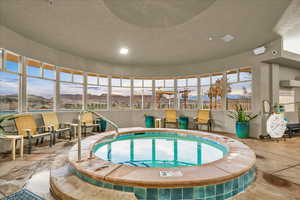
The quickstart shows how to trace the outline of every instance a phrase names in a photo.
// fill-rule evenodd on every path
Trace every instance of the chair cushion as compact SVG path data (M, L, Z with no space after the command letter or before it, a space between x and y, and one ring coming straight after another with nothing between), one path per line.
M166 122L171 122L176 123L177 121L177 111L175 110L166 110L165 113L165 118Z
M198 118L197 122L200 123L208 123L208 122L210 118L210 111L208 110L198 110Z

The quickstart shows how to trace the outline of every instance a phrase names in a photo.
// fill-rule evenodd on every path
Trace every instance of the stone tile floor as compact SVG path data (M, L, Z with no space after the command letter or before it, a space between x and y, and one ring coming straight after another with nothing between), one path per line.
M296 137L282 141L264 141L253 139L248 139L240 140L250 146L256 153L257 157L256 168L257 166L257 177L255 182L248 190L233 198L233 199L238 200L300 200L300 137ZM50 148L45 144L35 148L31 155L25 154L24 159L17 158L15 161L10 161L10 154L1 154L0 163L0 198L15 192L22 188L26 188L35 193L49 200L53 200L53 198L49 192L49 169L55 157L65 154L74 143L75 145L75 141L66 141L60 140L55 146L54 148Z

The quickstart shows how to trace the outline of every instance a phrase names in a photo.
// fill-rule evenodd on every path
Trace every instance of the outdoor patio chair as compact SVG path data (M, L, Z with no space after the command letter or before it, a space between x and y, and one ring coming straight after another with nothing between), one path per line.
M82 132L85 137L86 137L87 133L87 128L91 128L94 129L95 127L99 127L99 124L97 123L96 122L93 118L93 114L90 112L86 112L84 113L83 113L81 118L82 122Z
M16 115L16 118L14 119L15 125L19 135L21 135L25 138L23 139L28 139L28 153L31 154L32 148L32 143L35 138L36 140L36 146L39 142L39 139L41 139L41 143L43 143L44 137L49 137L49 146L52 147L52 133L44 127L38 127L35 120L32 115L28 114L24 114L20 115Z
M42 113L42 117L44 122L45 127L51 127L51 129L50 129L53 134L53 143L55 146L56 140L57 135L59 138L62 134L63 135L69 134L69 140L73 139L72 138L71 123L59 123L59 121L56 113L52 112L48 112L50 113Z
M197 115L198 116L194 118L194 127L195 129L199 129L199 124L201 128L203 124L207 126L207 129L210 133L212 130L212 123L211 114L210 110L198 110Z
M175 124L177 129L178 127L177 112L176 110L165 110L164 126L165 128L167 124Z

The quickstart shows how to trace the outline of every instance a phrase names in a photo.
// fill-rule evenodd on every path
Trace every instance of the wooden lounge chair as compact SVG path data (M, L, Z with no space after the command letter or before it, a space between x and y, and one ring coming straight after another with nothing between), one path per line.
M14 118L16 128L18 132L18 134L23 136L26 139L28 139L28 153L30 154L32 150L32 140L36 139L36 145L38 144L39 140L40 139L41 139L41 143L43 143L44 137L50 137L49 146L52 147L52 135L53 135L50 131L46 131L45 128L45 127L38 128L36 123L32 115L26 114L23 115L17 115L15 119Z
M87 128L92 128L94 129L95 127L99 127L99 124L97 123L96 122L93 118L93 114L90 112L87 112L83 113L81 118L82 122L82 132L85 137L87 133Z
M165 110L164 126L165 128L167 124L175 124L177 129L178 127L177 112L176 110Z
M44 122L45 127L51 127L51 129L50 129L53 134L53 144L55 144L56 140L56 136L60 136L63 134L69 134L69 138L71 141L72 137L72 133L70 123L59 123L58 118L56 113L52 113L50 112L48 113L42 113L42 117Z
M206 125L209 132L213 131L212 130L212 122L210 110L198 110L197 117L194 118L194 125L195 129L198 129L200 124L201 127L202 125Z

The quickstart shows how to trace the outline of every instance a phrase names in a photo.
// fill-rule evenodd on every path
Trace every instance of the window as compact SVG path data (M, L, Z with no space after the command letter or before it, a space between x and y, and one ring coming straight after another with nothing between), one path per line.
M43 75L45 79L57 80L56 79L56 73L55 66L47 64L44 64L43 67Z
M244 68L234 72L232 71L228 73L227 74L227 78L229 73L231 77L232 76L234 76L232 74L237 74L238 77L234 79L232 78L228 81L227 82L227 109L229 110L233 110L237 104L242 105L244 109L250 111L251 109L252 88L252 77L251 68Z
M18 105L19 85L19 75L5 72L0 72L0 115L2 114L6 114L16 112L18 111Z
M5 71L0 71L0 114L4 114L13 113L18 111L19 87L19 83L20 77L19 73L20 69L19 69L21 58L17 55L13 53L6 51L5 52L1 50L1 55L2 53L1 60L2 61L3 52L6 59L6 61L2 67L2 63L1 61L0 68L1 69Z
M9 52L5 52L6 61L5 64L5 71L10 72L16 73L20 73L20 66L21 58L20 56Z
M61 82L60 88L61 106L59 106L63 109L72 109L70 110L82 109L83 95L83 86L79 84Z
M42 79L40 78L36 78L28 77L27 80L27 107L28 111L49 110L53 110L54 106L55 88L55 81Z
M49 110L53 110L54 106L55 90L55 81L50 79L52 78L53 80L53 75L49 75L51 70L55 74L54 66L47 65L43 66L40 62L34 60L28 59L26 61L27 83L27 110L30 111L37 111L42 110L44 111ZM44 70L50 71L46 74Z
M83 83L82 85L83 79L83 75L81 72L73 71L65 69L61 69L60 74L60 108L62 109L73 110L82 109L83 103Z
M133 109L151 109L153 104L152 85L152 80L134 80L134 88L133 97L132 101Z
M112 109L129 109L130 107L131 89L131 80L129 79L112 78L111 80L112 82L112 88L111 101Z
M208 95L211 84L211 79L210 75L204 75L200 77L200 94L201 108L204 109L210 109L210 99Z
M197 87L198 83L197 82L197 78L189 78L185 79L178 79L177 82L177 90L179 101L180 109L196 109L197 107Z
M295 91L293 90L286 90L288 89L283 90L281 89L279 93L279 104L285 104L284 107L285 112L295 112Z
M174 80L170 79L168 80L155 80L155 97L156 107L159 109L166 109L175 108L175 94L176 94L174 90Z
M107 105L108 99L108 78L106 77L100 77L96 74L88 74L87 78L88 82L87 89L87 106L89 110L101 110L108 109L108 103Z
M41 70L41 63L33 60L27 60L26 63L26 71L28 76L40 77L42 75Z

